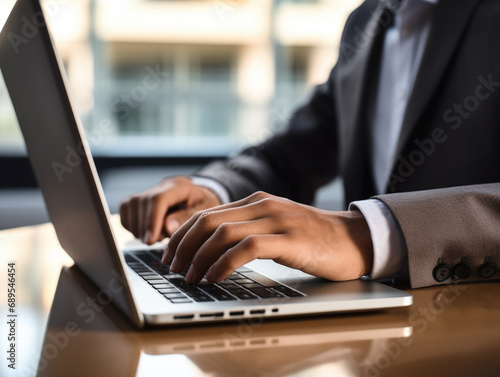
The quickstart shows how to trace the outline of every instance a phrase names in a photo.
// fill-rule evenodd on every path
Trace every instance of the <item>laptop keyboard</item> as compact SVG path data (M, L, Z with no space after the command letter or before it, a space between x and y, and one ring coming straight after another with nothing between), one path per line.
M171 272L168 265L161 264L161 258L164 250L146 250L125 254L125 260L129 267L172 303L181 304L197 302L241 300L296 297L304 296L304 294L281 284L245 267L239 268L224 280L217 283L210 283L204 279L196 285L186 283L184 277L188 269L180 273Z

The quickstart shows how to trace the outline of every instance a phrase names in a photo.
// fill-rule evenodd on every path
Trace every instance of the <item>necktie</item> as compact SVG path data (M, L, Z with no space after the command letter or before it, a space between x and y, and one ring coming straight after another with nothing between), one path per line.
M395 15L394 26L388 30L384 42L383 53L380 71L380 78L375 99L375 107L372 125L371 145L373 174L377 193L384 193L391 170L396 158L395 153L400 134L405 110L423 51L428 31L427 25L434 5L428 1L418 0L407 0L399 2L395 0L386 0L387 6Z

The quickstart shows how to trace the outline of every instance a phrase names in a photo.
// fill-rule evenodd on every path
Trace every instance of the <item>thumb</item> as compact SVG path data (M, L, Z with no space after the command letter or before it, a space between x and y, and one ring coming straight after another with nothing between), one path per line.
M185 210L181 210L173 213L167 216L165 220L165 227L168 234L171 235L185 223L192 215L192 211Z

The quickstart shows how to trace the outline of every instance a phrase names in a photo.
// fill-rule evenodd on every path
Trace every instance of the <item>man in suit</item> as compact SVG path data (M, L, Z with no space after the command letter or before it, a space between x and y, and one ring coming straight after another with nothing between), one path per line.
M176 272L193 262L185 280L195 283L205 275L211 281L220 281L241 265L256 258L269 258L286 265L330 280L346 280L368 275L374 279L400 276L408 279L414 288L446 283L496 280L500 277L500 184L500 149L496 146L500 138L500 63L500 2L493 0L367 0L348 18L341 41L339 60L326 83L317 87L308 102L293 114L287 128L261 145L245 150L235 157L210 164L191 177L174 177L121 203L122 224L149 244L167 235L172 236L163 259ZM320 210L309 206L317 189L339 175L343 178L348 211L338 212Z

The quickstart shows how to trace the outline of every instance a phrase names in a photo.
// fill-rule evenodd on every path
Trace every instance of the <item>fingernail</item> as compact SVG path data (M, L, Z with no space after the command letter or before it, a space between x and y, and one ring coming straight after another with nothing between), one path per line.
M167 264L167 256L169 252L168 246L167 245L162 255L161 262L163 264Z
M180 226L180 222L175 218L171 218L167 220L167 229L170 234L173 234Z
M194 274L193 269L193 267L191 267L185 277L186 282L191 283L192 283L192 279Z
M143 237L143 242L145 243L149 243L150 241L151 233L148 229Z
M180 272L179 267L179 263L177 259L178 258L174 258L171 264L170 269L171 271L176 272Z
M214 266L210 267L205 276L208 279L206 280L212 281L214 273L214 268L212 267Z

